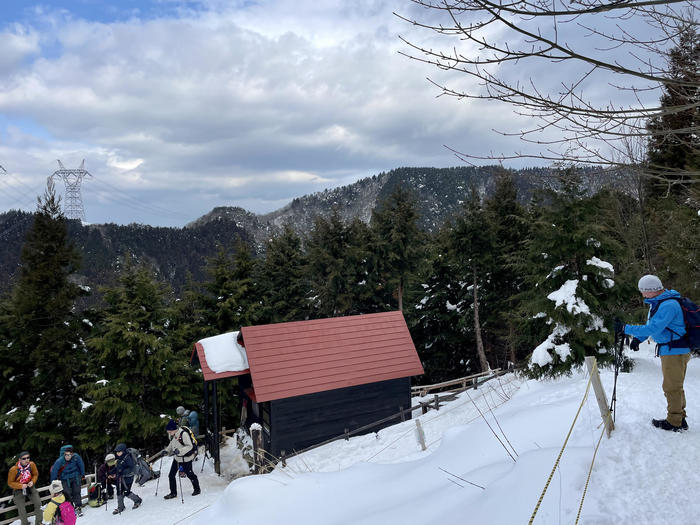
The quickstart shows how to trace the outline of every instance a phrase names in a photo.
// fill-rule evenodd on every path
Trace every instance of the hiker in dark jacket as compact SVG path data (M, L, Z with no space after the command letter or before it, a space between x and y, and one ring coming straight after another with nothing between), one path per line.
M180 468L190 480L194 489L192 495L195 496L201 493L198 477L193 471L192 463L197 453L197 449L192 440L188 431L180 428L174 420L170 420L166 426L166 430L169 436L170 441L164 452L170 456L174 456L169 474L170 493L163 497L166 499L171 499L177 497L177 491L176 476Z
M660 355L663 380L662 386L667 402L667 415L665 419L652 419L652 425L657 428L676 432L689 429L686 419L686 402L683 385L690 356L687 338L683 337L686 332L683 312L677 299L681 297L677 291L665 289L657 275L645 275L639 280L638 287L644 298L644 302L650 306L646 325L624 325L624 333L634 337L630 347L634 350L639 348L639 343L650 337L657 343L658 355Z
M117 460L116 466L117 482L117 499L118 505L112 514L119 514L125 510L124 501L125 496L134 501L133 509L137 509L142 504L142 499L137 495L131 491L135 473L136 465L132 456L127 450L126 444L120 443L115 448L115 452Z
M26 508L26 500L28 499L32 502L35 518L35 525L40 524L42 520L41 501L36 485L38 477L38 470L34 462L30 460L30 452L24 451L18 455L19 461L9 469L7 481L8 485L12 490L13 500L17 508L21 525L29 525Z
M115 454L108 454L105 458L105 462L100 466L97 472L97 482L102 485L103 494L107 494L107 499L112 499L114 495L114 488L117 482L117 471L116 466L117 462Z
M53 465L50 472L51 481L58 480L62 482L64 495L73 505L78 516L82 516L81 505L81 481L85 474L85 470L83 460L78 454L74 452L72 445L63 445L60 450L60 456Z

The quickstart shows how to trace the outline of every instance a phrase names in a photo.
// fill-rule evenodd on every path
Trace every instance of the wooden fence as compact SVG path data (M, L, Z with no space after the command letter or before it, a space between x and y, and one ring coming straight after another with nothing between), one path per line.
M8 496L0 498L0 516L3 516L17 509L13 501L13 496ZM49 491L49 485L38 488L38 489L42 505L51 498ZM90 486L88 485L95 481L96 475L94 474L85 474L85 484L81 486L81 495L83 489ZM148 463L152 463L162 457L164 451L162 450L150 457L146 456L145 459ZM7 525L20 519L16 516L12 518L6 518L0 521L0 525ZM33 519L33 510L28 510L33 508L31 501L28 501L26 505L28 519ZM87 500L87 493L82 496L82 500ZM11 501L11 505L4 507L1 506ZM203 435L198 436L198 440L204 437Z
M497 369L491 370L452 380L430 385L422 385L411 387L411 396L424 396L433 391L440 390L451 390L450 387L456 387L465 390L469 387L476 388L481 379L483 381L507 373L499 368Z
M0 515L3 515L15 510L18 508L14 505L13 496L7 496L0 499L0 506L8 502L13 502L10 506L0 509ZM49 485L38 488L38 489L42 505L52 498L49 492ZM81 486L81 493L83 488L87 487L95 480L95 474L86 474L85 479L85 485ZM6 525L20 519L17 516L0 521L0 525ZM34 511L28 509L33 509L32 501L28 501L26 505L28 518L32 516ZM87 500L87 493L82 498L83 500Z

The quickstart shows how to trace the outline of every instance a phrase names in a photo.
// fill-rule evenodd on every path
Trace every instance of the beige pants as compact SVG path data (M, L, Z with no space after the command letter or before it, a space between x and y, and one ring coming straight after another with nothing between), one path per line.
M667 402L667 421L672 425L681 427L682 419L686 417L686 401L683 386L686 373L687 365L690 359L690 353L681 355L673 355L661 356L661 363L663 378L662 386Z

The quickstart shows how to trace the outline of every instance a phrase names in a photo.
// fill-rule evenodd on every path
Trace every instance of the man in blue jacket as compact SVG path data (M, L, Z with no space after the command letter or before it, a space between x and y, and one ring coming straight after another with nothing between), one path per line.
M83 460L78 454L74 452L72 445L64 445L60 450L60 455L51 468L50 475L51 481L56 480L61 481L66 499L72 503L78 516L82 516L81 505L81 480L85 474L85 470Z
M677 299L681 297L677 291L665 289L657 275L645 275L639 280L638 287L644 298L644 302L650 306L647 323L643 325L624 325L624 333L635 337L630 345L633 350L637 350L640 342L651 336L657 344L657 352L660 357L663 379L662 387L667 401L667 415L665 419L652 419L652 425L657 428L676 432L689 429L686 419L686 402L683 385L690 356L690 351L687 340L684 336L686 332L683 312Z

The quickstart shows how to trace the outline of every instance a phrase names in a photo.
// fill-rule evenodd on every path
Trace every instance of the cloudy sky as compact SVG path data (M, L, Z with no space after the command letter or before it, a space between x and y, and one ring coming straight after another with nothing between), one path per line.
M489 130L513 122L510 109L441 97L425 77L440 77L434 70L401 56L399 34L426 45L429 37L392 15L392 11L411 16L417 7L407 0L50 0L45 3L17 0L3 0L0 30L0 163L8 172L0 175L0 212L12 209L32 210L48 176L58 168L57 158L68 168L78 167L83 159L91 177L83 180L82 193L87 221L181 226L220 205L239 206L260 214L277 209L295 197L348 183L401 166L453 166L461 163L444 146L477 153L520 150Z

